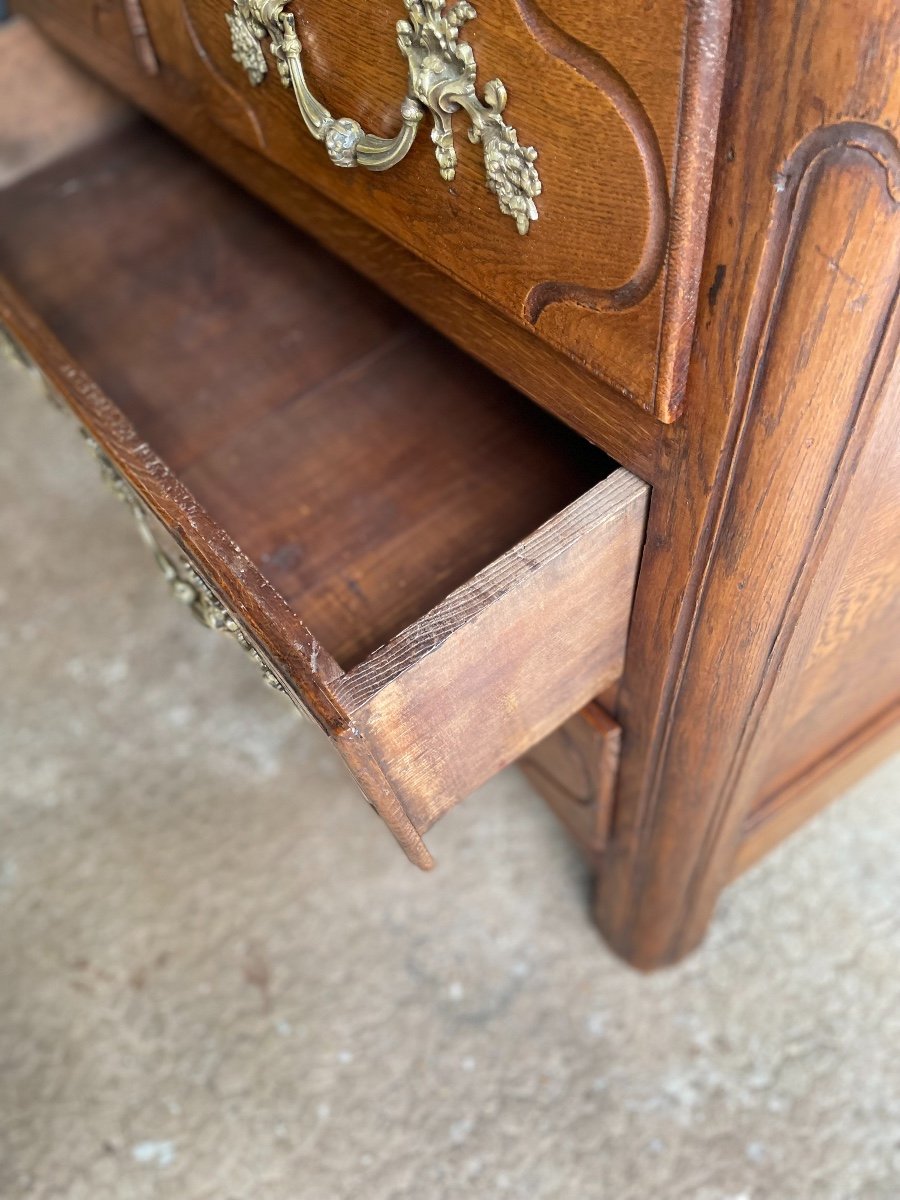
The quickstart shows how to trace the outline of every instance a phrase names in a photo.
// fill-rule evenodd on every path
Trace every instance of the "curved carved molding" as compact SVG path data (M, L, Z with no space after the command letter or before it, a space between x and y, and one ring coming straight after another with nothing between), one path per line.
M136 51L139 60L144 70L148 75L155 76L159 73L159 65L140 0L122 0L126 20Z
M735 386L737 398L729 440L721 459L727 477L717 480L718 500L707 513L702 548L695 557L670 657L662 710L650 754L653 764L641 802L637 825L639 849L645 846L666 807L666 766L676 741L682 689L693 655L702 656L702 643L711 627L705 619L707 600L721 585L723 571L735 569L729 522L738 509L758 513L771 499L771 480L795 461L786 456L764 478L756 464L757 486L753 495L740 491L743 470L766 435L760 413L773 394L769 373L770 350L778 336L786 283L795 267L795 255L815 189L823 176L814 174L830 158L850 149L865 152L884 176L884 190L896 211L900 206L900 146L889 130L863 122L850 120L816 128L799 142L774 177L774 193L755 293L740 350L740 367ZM693 864L681 906L684 913L693 911L699 896L709 885L721 840L728 834L738 791L749 789L745 767L753 751L767 707L790 647L851 472L845 465L864 440L891 357L884 344L896 319L900 282L898 278L870 343L870 356L860 363L850 412L834 439L830 471L817 489L805 527L790 528L790 558L798 564L794 575L785 574L783 588L772 598L771 631L758 679L733 723L733 743L725 773ZM720 667L729 659L740 659L744 672L750 671L742 616L737 615L727 629L718 631Z
M648 226L637 265L628 281L611 288L599 288L563 281L544 281L532 287L524 301L525 318L534 325L547 306L562 302L574 303L598 312L623 310L638 304L654 287L665 261L669 228L669 200L665 166L657 135L649 116L625 78L600 54L561 29L539 6L535 0L511 0L529 33L547 53L572 69L606 97L632 136L643 169L648 199ZM183 18L194 47L206 70L246 113L261 147L265 144L259 121L247 99L228 80L215 65L205 48L188 9L187 0L180 0Z
M225 91L245 116L260 148L265 149L267 143L259 120L251 103L238 87L232 84L214 63L203 43L189 10L187 0L180 0L182 18L198 59L217 87Z
M628 280L612 288L598 288L562 281L546 281L532 287L525 301L525 316L533 325L548 306L562 302L574 303L598 312L623 310L639 303L653 289L665 261L669 227L669 200L665 166L656 131L647 113L629 84L604 57L560 28L540 7L536 0L513 0L521 19L532 36L548 54L567 65L606 96L632 136L643 168L648 198L648 225L638 264Z
M858 121L849 120L819 127L807 134L793 150L776 176L776 195L782 197L781 201L776 197L773 214L776 224L780 219L782 224L789 218L792 206L785 212L785 203L793 201L806 174L821 155L833 150L858 149L866 151L885 171L887 193L895 204L900 204L900 146L892 133L885 128ZM787 240L790 228L783 230L783 241Z
M103 20L112 13L120 13L124 17L125 25L132 41L136 57L145 73L155 77L159 72L159 64L142 7L142 0L93 0L90 10L91 25L96 35L103 39Z

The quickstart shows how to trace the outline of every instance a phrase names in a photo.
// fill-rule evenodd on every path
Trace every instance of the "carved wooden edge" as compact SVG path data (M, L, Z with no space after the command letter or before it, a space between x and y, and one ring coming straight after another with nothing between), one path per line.
M660 421L673 423L682 413L697 311L726 61L731 22L731 0L689 0L678 141L673 172L673 194L662 315L652 409Z
M624 310L641 302L651 291L664 265L669 229L669 200L666 170L656 131L644 107L627 81L606 58L559 27L534 0L513 0L523 22L536 42L551 56L570 67L606 97L633 138L643 168L648 200L648 225L638 263L630 278L613 288L596 288L557 280L540 282L531 288L524 302L524 315L531 324L537 324L541 315L549 306L560 303L573 303L598 313Z
M815 129L801 141L776 178L772 225L760 273L760 283L747 326L746 343L755 344L755 353L741 354L745 394L727 486L723 490L701 579L692 605L694 617L679 660L689 656L691 639L697 632L696 617L701 606L710 560L721 548L719 535L724 511L733 501L737 464L743 457L763 376L762 366L779 312L782 283L792 264L791 245L802 229L804 211L802 194L808 175L825 156L849 148L863 150L884 172L886 190L896 205L900 202L900 151L889 131L853 120ZM845 423L842 439L828 484L821 496L821 508L800 556L802 566L787 595L761 685L752 699L729 774L728 785L718 804L722 812L728 808L731 796L787 648L815 571L817 555L827 540L850 476L848 468L852 442L859 449L884 377L892 360L890 344L898 339L895 321L897 300L900 292L896 290L876 347L881 369L865 367L854 420Z
M186 0L179 0L182 19L198 61L216 86L222 89L239 109L245 118L260 149L265 150L267 146L267 140L258 116L250 99L243 90L235 86L216 66L203 43L192 17Z
M665 281L653 392L645 403L631 396L667 424L675 421L681 411L696 309L731 12L730 0L690 0L687 6L677 141L670 188L656 131L643 105L625 78L604 57L557 26L535 0L513 0L532 37L551 55L568 65L605 95L632 136L644 171L649 212L646 237L632 277L613 288L597 288L556 280L533 285L524 302L525 320L536 326L549 305L569 302L599 313L629 309L645 299L664 273Z
M146 73L151 76L159 74L159 64L143 10L141 0L122 0L126 20L135 48L136 54L141 65Z
M884 760L900 750L900 700L884 709L881 713L754 807L745 821L740 844L732 868L732 877L736 877L752 866L773 846L794 832L832 800L848 789Z
M591 863L597 864L608 839L621 746L621 727L598 701L593 701L519 760L518 765L534 788L540 793Z
M864 373L853 420L846 421L833 472L821 497L820 516L807 541L800 571L787 597L761 684L752 698L723 793L720 797L691 889L697 893L704 884L704 875L712 868L717 851L716 843L765 711L816 572L818 561L830 536L839 507L874 414L875 406L898 342L897 303L900 291L896 290L879 336L875 361ZM847 121L817 129L805 137L777 177L774 225L786 231L782 246L775 237L771 241L771 259L777 258L777 267L763 266L762 277L773 271L770 296L772 303L766 314L766 328L756 362L762 359L771 326L777 318L779 285L783 274L789 267L791 238L799 226L800 192L813 168L831 153L851 148L866 152L884 172L885 189L896 206L900 200L900 158L896 141L887 130L856 121ZM750 387L747 415L752 414L755 382Z
M900 150L892 132L864 121L846 120L815 128L801 140L774 177L770 222L742 340L728 438L720 456L714 496L705 516L702 539L684 592L643 777L643 790L630 801L631 846L617 846L612 864L632 875L631 885L621 888L615 900L599 895L598 920L609 941L636 966L652 967L676 961L695 947L703 933L719 893L729 876L737 853L741 827L752 798L746 768L765 711L868 430L900 338L899 290L895 290L871 352L873 361L863 364L852 416L845 421L834 454L833 465L805 543L792 551L800 567L787 581L759 684L747 692L741 722L728 730L734 745L716 747L729 766L683 861L693 862L685 891L668 889L665 918L658 909L663 882L652 867L651 843L661 846L660 815L672 811L666 771L673 741L683 730L681 689L696 642L711 635L703 613L705 595L720 566L731 554L721 535L726 515L740 506L736 482L752 448L769 341L777 324L784 278L793 266L792 245L803 229L804 206L810 196L809 179L828 156L849 149L862 151L882 174L885 193L895 207L900 203ZM722 643L722 655L737 653L737 619L730 626L721 621L713 636ZM639 912L642 891L656 916ZM768 484L759 480L763 500ZM704 719L695 707L694 720Z
M20 295L0 275L0 322L74 414L77 421L116 467L142 504L157 518L238 623L251 645L261 649L292 701L312 717L334 743L356 777L365 796L391 830L411 862L425 870L433 866L433 860L371 750L334 695L334 686L343 673L338 665L255 566L140 437L118 408L78 365Z
M719 814L710 828L705 861L711 863L715 853L714 838L728 808L793 636L853 470L854 461L859 457L898 338L897 305L900 292L899 279L874 349L874 362L864 366L854 416L845 423L830 477L822 493L818 517L801 552L801 565L786 598L760 686L752 697L723 794L718 801ZM734 459L741 458L743 437L752 418L755 396L771 332L778 319L782 279L790 269L792 242L802 228L806 185L815 167L846 148L864 151L883 170L885 189L896 207L900 202L900 153L895 139L887 130L855 120L818 128L803 139L776 177L773 228L759 277L767 283L760 295L760 307L766 307L751 380L748 373L747 401ZM748 327L751 332L755 323L752 315ZM704 865L698 866L698 884ZM727 492L722 507L729 501Z
M223 598L227 607L245 624L254 639L264 644L279 673L291 679L302 702L327 732L337 732L346 725L346 719L317 681L337 677L340 669L228 535L216 525L183 484L139 436L129 421L86 372L82 370L13 288L0 275L0 320L63 399L81 425L115 466L144 506L157 517L182 549L192 557ZM238 570L246 581L246 592L239 593L230 577Z

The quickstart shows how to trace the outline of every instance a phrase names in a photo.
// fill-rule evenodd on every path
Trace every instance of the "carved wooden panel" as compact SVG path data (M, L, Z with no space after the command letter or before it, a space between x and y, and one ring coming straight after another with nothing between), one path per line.
M479 63L479 86L499 74L510 93L505 117L517 128L521 143L536 146L543 190L538 202L540 218L522 238L485 188L480 148L468 145L460 129L458 175L450 186L438 177L427 132L402 163L382 175L336 169L302 125L292 94L280 87L274 71L255 89L233 56L224 0L151 0L171 59L190 79L203 104L234 134L403 244L633 401L671 421L678 410L693 319L728 6L719 0L666 0L649 8L636 0L596 5L574 0L496 0L482 5L463 33ZM399 128L398 108L406 90L406 63L396 47L395 23L404 13L400 0L303 5L292 4L304 50L304 69L311 88L335 114L352 116L372 133L391 137Z
M596 859L606 844L611 816L620 752L621 728L599 702L593 701L523 757L518 764L591 860Z
M898 124L900 117L900 32L894 0L847 4L839 0L786 0L770 6L735 6L698 312L681 437L668 478L655 487L617 712L624 734L614 825L598 878L597 916L618 952L647 967L675 960L698 943L733 865L748 815L769 782L770 757L796 712L815 704L799 690L804 663L830 605L841 520L864 528L867 508L851 485L867 446L880 442L882 422L898 427L898 392L890 375L897 352L896 297L900 243ZM845 669L863 681L871 664L846 643ZM844 736L828 717L821 732L824 741Z
M819 764L842 745L865 740L867 730L876 728L900 701L900 439L896 422L900 400L900 367L897 363L882 383L871 427L821 559L814 588L800 618L793 642L794 682L777 730L772 731L765 778L753 808L770 810L791 800L808 775L819 773ZM881 133L874 138L862 131L858 145L883 158L887 189L874 238L887 238L877 271L887 280L900 278L900 158ZM874 304L873 349L888 330L881 327L871 271L846 282L857 290L853 303L859 312Z
M746 819L776 764L800 765L811 746L822 752L848 731L839 724L872 681L871 705L884 705L897 686L897 670L882 660L896 651L896 627L881 584L854 617L862 636L858 655L850 642L836 659L822 646L835 640L834 610L853 587L871 549L860 544L873 536L880 541L886 512L896 521L895 484L874 486L896 433L898 394L895 360L900 324L897 303L900 274L900 154L890 131L859 120L817 127L802 139L773 176L771 208L737 362L733 435L707 519L708 542L694 563L672 658L667 709L653 756L641 764L646 787L639 806L620 808L618 865L627 861L621 847L654 865L638 881L638 895L617 894L609 912L617 937L640 938L639 952L624 944L644 962L670 961L694 944L730 871ZM823 677L815 662L823 653L843 672L845 693L819 703ZM865 456L871 456L869 488L855 477ZM646 637L647 626L639 615L636 638ZM636 642L640 654L652 652L650 644Z

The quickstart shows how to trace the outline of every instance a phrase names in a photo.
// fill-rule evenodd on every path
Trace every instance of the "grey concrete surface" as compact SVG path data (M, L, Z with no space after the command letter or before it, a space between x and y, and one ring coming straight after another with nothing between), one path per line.
M263 685L242 652L196 626L169 598L122 508L104 491L72 425L43 401L30 377L0 374L0 1060L0 1198L34 1200L683 1200L895 1200L900 1194L900 763L884 766L729 891L707 944L682 967L646 979L607 954L586 917L586 876L562 832L516 772L508 771L451 814L429 839L440 865L429 877L408 866L315 731Z

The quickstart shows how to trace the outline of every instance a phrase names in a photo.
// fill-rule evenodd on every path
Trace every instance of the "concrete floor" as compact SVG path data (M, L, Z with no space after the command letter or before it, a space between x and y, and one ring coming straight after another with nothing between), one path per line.
M0 1192L1 1200L557 1200L896 1199L900 1194L900 762L885 766L729 891L706 946L680 968L645 979L605 952L586 917L586 876L554 820L515 771L507 772L450 815L429 839L440 866L428 877L409 867L316 732L261 683L251 662L221 638L199 628L168 598L122 506L104 491L72 425L47 405L28 375L0 374L0 629L4 683L0 697Z

